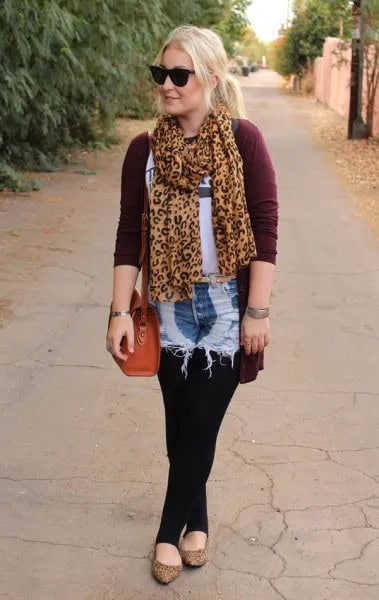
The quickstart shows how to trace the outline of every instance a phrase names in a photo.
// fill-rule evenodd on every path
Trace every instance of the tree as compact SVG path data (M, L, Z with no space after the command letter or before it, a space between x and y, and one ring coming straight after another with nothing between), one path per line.
M297 14L306 7L308 0L293 0L292 7L295 14Z
M142 69L147 71L147 62L154 54L163 34L171 25L162 10L162 0L155 1L153 20L146 3L136 0L120 3L112 0L3 0L0 15L0 160L0 189L5 186L17 186L18 177L13 167L37 170L51 170L56 159L64 155L70 148L84 144L108 143L112 137L112 131L115 115L127 106L130 114L140 114L146 104L151 87L146 85L147 77L141 77Z
M307 0L307 2L300 2L295 5L295 12L292 24L285 32L284 37L278 45L275 62L275 69L284 76L294 74L301 77L305 72L311 68L316 57L321 54L324 42L326 37L339 35L342 21L346 36L350 31L350 15L349 2L345 0Z
M243 29L241 37L239 42L237 42L236 51L240 54L247 57L248 61L251 63L255 63L261 60L263 55L266 55L266 46L263 42L258 39L254 30L249 25Z
M172 27L183 24L192 24L211 28L217 31L223 39L226 49L229 54L233 53L235 43L240 37L242 30L247 24L246 11L247 7L251 4L251 0L183 0L179 3L173 3L172 0L164 0L164 11L170 21Z
M180 2L174 2L171 0L164 0L162 8L170 23L170 27L185 24L192 24L200 22L203 19L201 2L198 0L180 0Z
M170 0L154 0L153 6L144 0L38 0L1 0L0 27L0 187L17 187L18 177L14 169L47 170L52 169L57 159L64 156L71 148L87 144L103 144L112 141L115 116L120 115L138 117L147 115L152 103L152 86L147 66L154 58L162 42L173 27L185 23L214 27L221 33L227 46L232 49L245 23L244 13L249 0L181 0L175 3Z
M360 79L359 65L353 70L351 82L351 98L349 120L349 136L354 136L354 123L357 119L359 130L358 136L371 137L373 134L373 127L375 107L376 100L379 88L379 0L364 0L358 8L361 19L361 23L362 65L362 75L365 80L366 90L365 115L357 114L361 112L362 106L360 94L362 94L362 87L358 85L358 76ZM337 60L337 69L342 64L347 63L346 52L352 48L352 60L354 60L354 53L356 49L357 40L353 40L353 45L351 40L341 40L335 53ZM364 116L366 117L365 126L360 128L360 117L364 122ZM353 11L357 10L353 6Z
M366 123L369 137L373 135L373 127L375 104L376 98L379 88L379 0L367 0L363 13L363 48L365 67L365 72L367 91L367 110Z
M222 18L219 20L208 24L208 26L213 27L222 37L227 52L230 56L234 56L236 48L235 47L236 42L240 39L245 27L249 24L246 15L246 9L251 4L251 0L220 0L218 3L222 9Z

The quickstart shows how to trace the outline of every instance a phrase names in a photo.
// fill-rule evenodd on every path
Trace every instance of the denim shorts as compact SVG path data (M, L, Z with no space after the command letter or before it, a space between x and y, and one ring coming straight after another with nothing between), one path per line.
M191 299L174 302L158 302L154 303L159 317L161 346L183 358L182 371L186 377L188 362L195 348L204 349L205 367L211 377L213 360L211 352L217 353L220 361L226 357L230 358L233 367L234 357L240 346L239 309L237 279L233 279L226 282L218 283L199 282L192 285L193 295Z

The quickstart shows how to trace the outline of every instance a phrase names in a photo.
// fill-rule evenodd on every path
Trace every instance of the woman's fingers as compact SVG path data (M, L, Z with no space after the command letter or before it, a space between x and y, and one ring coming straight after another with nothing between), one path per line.
M110 338L109 344L110 346L112 355L117 358L124 361L127 360L127 354L124 354L121 350L121 344L122 338L123 336L119 337L114 337Z
M259 337L256 336L251 339L251 352L252 354L256 354L258 352L259 348Z
M132 319L128 317L119 317L126 320L123 322L119 321L115 323L111 322L107 337L107 348L112 354L112 355L121 360L127 361L128 355L123 352L121 348L122 339L125 337L127 342L127 349L128 353L134 353L134 327Z
M245 354L250 355L251 351L251 343L246 341L243 343Z
M256 336L252 336L251 338L245 338L243 342L246 354L254 354L258 352L262 352L269 342L269 333Z
M269 342L269 319L259 320L250 319L252 317L245 316L242 323L241 332L241 339L246 355L254 354L262 352Z
M134 329L132 324L132 328L126 332L127 344L128 351L129 353L133 353L134 351Z
M252 354L256 354L257 352L261 352L264 348L264 337L261 333L261 335L254 336L251 340L251 352Z

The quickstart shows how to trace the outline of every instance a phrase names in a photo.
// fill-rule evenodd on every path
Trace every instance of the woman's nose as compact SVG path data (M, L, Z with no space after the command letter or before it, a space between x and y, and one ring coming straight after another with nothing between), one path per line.
M162 85L162 89L165 91L167 91L173 88L174 86L168 73L166 77L166 78L163 84Z

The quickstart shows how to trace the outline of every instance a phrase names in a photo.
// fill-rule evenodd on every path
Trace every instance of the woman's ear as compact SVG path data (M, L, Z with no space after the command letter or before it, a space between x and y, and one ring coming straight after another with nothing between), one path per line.
M212 74L212 86L214 90L217 86L220 80L219 76L216 74Z

